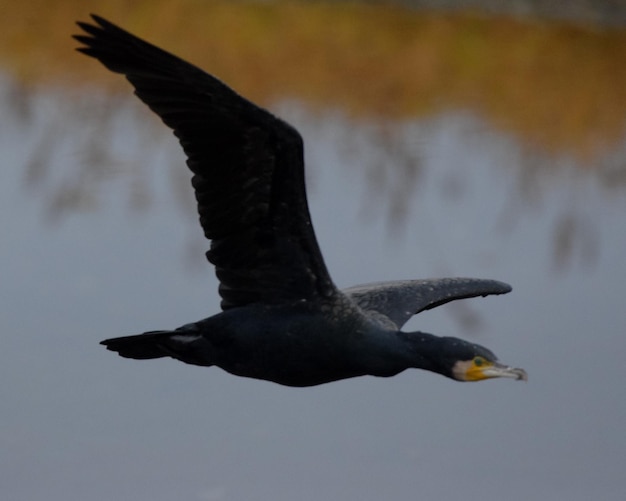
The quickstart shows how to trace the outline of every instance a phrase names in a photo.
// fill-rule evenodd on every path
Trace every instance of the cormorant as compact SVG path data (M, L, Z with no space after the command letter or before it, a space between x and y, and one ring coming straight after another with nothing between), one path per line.
M129 33L101 17L92 15L95 24L77 23L86 33L73 37L84 45L76 50L97 59L111 71L123 74L135 88L135 94L173 130L186 154L197 201L200 223L211 244L206 258L216 267L222 312L208 318L172 330L152 331L138 335L108 339L100 343L125 358L144 359L168 357L199 366L218 366L232 374L271 381L288 386L310 386L362 375L392 376L410 368L426 369L463 382L502 377L526 380L526 371L500 364L489 349L460 339L399 330L412 315L457 299L510 292L510 285L491 280L456 278L383 282L338 290L330 278L316 240L310 218L305 191L302 137L293 127L235 93L222 82L194 66Z

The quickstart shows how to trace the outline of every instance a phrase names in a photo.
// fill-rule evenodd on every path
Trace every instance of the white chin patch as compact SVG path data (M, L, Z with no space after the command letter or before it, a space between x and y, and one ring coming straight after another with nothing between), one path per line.
M470 361L457 361L452 368L452 372L455 379L459 381L468 381L467 375L466 375L468 371L473 364L473 361L469 360Z

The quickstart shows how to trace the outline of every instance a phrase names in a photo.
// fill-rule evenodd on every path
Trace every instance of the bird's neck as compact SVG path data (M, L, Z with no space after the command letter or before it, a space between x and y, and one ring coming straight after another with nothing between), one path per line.
M366 361L367 373L379 376L392 376L410 368L417 368L444 374L444 370L438 363L437 353L441 345L441 338L428 333L396 331L383 336L378 333L370 338L372 342L366 351L358 355L359 360Z
M412 332L399 331L397 334L402 356L408 368L415 368L422 369L446 375L446 368L439 363L443 340L442 338L431 334L418 331Z

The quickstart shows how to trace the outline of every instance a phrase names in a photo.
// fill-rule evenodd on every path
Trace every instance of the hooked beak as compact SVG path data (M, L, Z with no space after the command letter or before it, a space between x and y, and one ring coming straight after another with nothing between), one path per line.
M519 380L527 381L528 377L526 371L520 368L515 368L501 364L497 362L483 362L479 365L471 361L460 361L456 363L453 369L454 378L461 381L479 381L487 379L504 377Z
M521 368L515 368L501 364L496 362L491 365L485 367L482 371L482 379L503 377L526 381L529 379L525 370Z

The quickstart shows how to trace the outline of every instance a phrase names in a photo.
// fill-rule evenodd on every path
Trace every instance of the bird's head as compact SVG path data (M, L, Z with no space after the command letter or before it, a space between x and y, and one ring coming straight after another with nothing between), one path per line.
M420 368L436 372L458 381L480 381L486 379L503 377L527 381L527 374L523 369L510 367L499 363L497 358L493 352L483 346L453 337L440 337L420 332L403 335L405 339L409 341L412 347L413 367Z
M515 368L499 363L493 352L482 346L459 339L445 336L441 341L440 361L444 374L458 381L469 381L473 382L487 379L504 377L527 381L527 374L522 368Z

